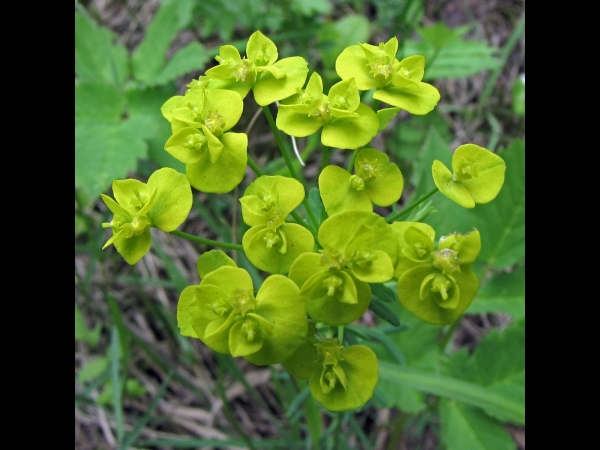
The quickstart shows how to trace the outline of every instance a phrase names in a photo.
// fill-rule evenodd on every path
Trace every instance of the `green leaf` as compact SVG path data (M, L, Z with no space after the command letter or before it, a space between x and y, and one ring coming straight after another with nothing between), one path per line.
M164 86L158 86L153 88L141 89L131 89L127 91L128 109L130 117L141 115L148 117L154 124L151 128L153 135L147 140L148 150L148 157L152 160L160 167L170 167L182 173L185 173L185 164L177 160L173 157L164 149L165 143L172 134L170 123L163 117L160 111L161 106L165 103L165 98L169 98L175 95L175 89L173 85L169 84Z
M332 9L332 6L329 0L292 0L290 6L291 10L299 13L304 16L309 17L313 15L320 14L324 14L326 15L330 13Z
M394 303L398 301L396 292L388 287L382 283L371 283L371 288L373 296L374 296L383 302L388 303Z
M430 125L427 131L426 137L422 144L421 151L418 161L414 166L412 180L412 182L416 187L415 191L410 198L414 200L436 188L431 172L431 165L433 160L439 160L448 167L451 167L452 155L449 148L449 144L434 125ZM447 234L447 230L439 234L437 235L442 235Z
M113 44L113 36L108 29L99 27L84 15L75 12L75 72L79 80L117 85L122 84L127 76L127 50L120 44Z
M80 370L77 375L78 381L82 383L92 380L100 375L107 369L109 364L109 360L105 357L97 357L86 362L84 366Z
M441 420L441 438L447 450L507 450L516 448L516 444L501 424L485 415L479 409L457 402L443 399L440 404Z
M111 84L92 82L83 82L76 80L75 85L75 115L82 117L94 117L114 119L120 119L125 109L126 103L126 98L124 93L117 87Z
M375 297L371 299L371 303L369 305L369 309L370 309L381 318L385 320L396 327L400 326L400 321L396 314L384 303Z
M203 45L197 42L191 42L176 52L162 70L149 81L149 84L158 85L165 84L176 79L178 77L189 73L195 70L202 70L206 64L210 59L210 54Z
M417 42L413 40L407 39L404 46L404 55L411 55L417 54L426 56L426 64L424 77L424 81L432 80L442 78L460 78L474 75L484 70L497 68L501 62L497 55L498 50L492 47L488 46L485 42L473 40L455 40L440 48L436 56L436 50L434 46L427 42Z
M503 397L524 411L525 393L524 389L525 377L525 327L524 320L512 324L502 332L497 329L493 329L484 337L476 348L472 356L468 358L466 350L456 353L449 359L447 367L451 375L486 388L491 394ZM478 405L470 403L474 406L479 406L488 414L502 421L509 421L521 425L525 423L524 416L504 409L499 409L491 405Z
M379 361L379 379L390 381L399 388L413 388L428 393L449 398L480 408L485 408L486 411L515 423L524 423L525 409L521 402L492 389L484 387L474 383L455 378L400 366L389 362Z
M345 48L358 42L364 42L368 40L370 35L370 25L369 21L365 16L358 14L354 14L345 16L335 22L328 22L321 27L317 36L318 43L321 53L323 62L326 67L333 68L337 57Z
M466 312L470 314L500 312L510 314L515 320L519 320L525 316L525 268L523 264L516 269L508 273L500 272L493 275L480 289L475 299Z
M164 65L168 48L179 30L180 24L177 14L177 2L171 1L169 2L163 2L160 8L146 30L144 39L132 55L131 64L134 77L139 81L148 82L158 74Z
M88 329L85 323L85 320L81 311L77 305L75 305L75 341L81 341L85 342L94 348L99 340L102 326L99 322L92 330Z
M95 200L101 193L107 190L113 180L126 178L128 172L136 169L138 159L146 157L146 146L144 139L151 136L152 123L146 116L137 116L123 122L106 119L76 119L75 128L75 186L83 190L91 200Z
M517 78L514 83L511 91L513 99L512 106L513 111L518 115L525 116L525 75L523 74Z

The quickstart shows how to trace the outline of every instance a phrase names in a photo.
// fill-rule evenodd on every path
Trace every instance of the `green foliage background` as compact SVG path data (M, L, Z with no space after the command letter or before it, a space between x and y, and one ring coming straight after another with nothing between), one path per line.
M522 2L499 1L486 10L480 2L459 2L385 1L263 0L198 2L191 0L169 0L146 2L88 2L75 4L75 265L76 447L164 448L233 447L275 448L398 448L497 449L521 448L520 436L524 434L524 335L525 331L524 170L524 15ZM348 327L348 341L370 345L380 359L380 380L374 397L360 412L333 414L319 408L308 394L308 388L279 368L259 369L210 352L179 334L174 315L178 294L197 279L195 257L206 250L156 235L152 253L134 267L126 266L113 251L99 251L107 236L100 225L110 214L97 199L109 190L111 180L132 177L144 179L158 167L172 167L183 172L183 166L162 149L171 131L159 110L166 99L185 90L185 84L213 65L219 46L230 42L243 51L247 37L258 28L277 43L282 57L301 55L323 76L326 92L338 79L334 69L335 58L346 46L361 42L377 43L397 34L401 43L400 57L419 53L426 57L425 81L438 86L443 100L428 116L398 115L377 143L401 168L407 184L400 204L406 205L434 188L430 162L437 158L449 166L453 148L469 141L499 152L507 166L505 186L494 201L467 211L441 195L434 196L405 220L424 220L436 230L436 238L454 231L464 233L476 227L482 235L482 251L473 268L480 279L480 291L461 322L447 328L429 325L412 316L395 301L388 303L383 285L365 323ZM233 196L196 194L188 228L190 233L238 243L246 229ZM264 121L257 120L251 129L249 150L269 175L288 173ZM298 140L307 168L303 169L308 186L316 186L318 139ZM139 24L128 40L108 11L114 7ZM239 254L238 265L249 270L257 287L261 275ZM255 108L247 102L239 131L250 124ZM308 199L317 211L322 206L314 189ZM243 419L251 413L262 419L255 423ZM346 155L332 154L332 162L341 163ZM451 19L455 11L461 11L465 20ZM494 29L500 18L505 28Z

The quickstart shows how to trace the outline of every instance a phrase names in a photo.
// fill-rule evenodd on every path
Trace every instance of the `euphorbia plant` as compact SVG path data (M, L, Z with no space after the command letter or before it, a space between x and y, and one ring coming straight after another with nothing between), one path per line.
M315 71L307 81L307 62L300 56L280 59L275 44L258 30L249 39L244 58L232 45L221 46L217 65L189 84L186 93L166 99L161 112L171 124L172 135L165 144L165 150L186 164L186 175L160 168L145 184L134 179L113 182L114 199L102 196L115 218L104 226L114 229L110 240L130 265L140 260L150 247L150 226L192 241L243 253L256 268L267 273L258 291L249 274L221 250L206 251L197 262L200 284L185 288L178 299L177 319L182 334L199 340L216 352L242 357L256 365L283 364L294 377L307 380L311 394L326 408L336 412L363 407L372 396L379 376L376 354L367 346L344 339L344 327L360 320L382 289L382 283L397 281L397 300L420 319L433 324L447 325L458 320L477 294L478 280L471 268L482 246L478 230L463 235L451 230L436 243L434 230L424 222L399 220L437 190L467 209L494 199L503 185L505 167L503 159L486 149L472 144L461 145L454 153L452 172L437 160L431 164L436 189L415 202L385 216L375 212L399 202L405 183L399 166L385 153L369 144L401 108L412 114L427 114L439 101L438 89L422 81L426 59L418 54L397 61L398 40L394 37L378 46L365 43L347 47L337 59L336 70L341 79L324 95L322 78ZM191 186L204 193L230 193L243 182L248 165L257 175L239 198L243 221L249 226L240 244L219 242L177 231L192 207ZM247 154L247 135L233 131L242 114L243 100L250 90L266 115L292 177L265 174ZM322 169L317 178L324 213L313 210L280 132L299 137L320 133L323 146ZM329 164L329 148L352 150L346 167ZM374 106L361 102L361 91L374 89ZM280 101L276 121L267 106ZM381 101L391 107L378 109Z

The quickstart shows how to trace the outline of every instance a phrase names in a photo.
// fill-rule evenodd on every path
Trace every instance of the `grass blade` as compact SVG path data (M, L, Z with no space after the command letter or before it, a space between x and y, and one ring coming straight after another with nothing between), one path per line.
M485 387L453 378L428 372L411 369L380 360L379 365L379 374L380 378L398 385L415 389L428 393L453 399L476 407L483 408L493 414L508 418L508 420L517 424L523 424L525 420L525 407L518 402L492 391Z
M165 394L168 386L175 372L171 370L161 385L148 408L144 414L136 424L132 431L127 435L121 445L121 450L125 450L132 445L148 422L152 414L157 407L159 402Z

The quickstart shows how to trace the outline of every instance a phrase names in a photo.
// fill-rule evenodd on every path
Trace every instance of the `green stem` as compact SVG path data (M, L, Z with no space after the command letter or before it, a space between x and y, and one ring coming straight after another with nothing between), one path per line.
M247 163L250 168L254 171L257 176L261 176L264 174L263 173L259 168L255 162L251 157L252 156L248 155L248 159Z
M344 327L345 326L342 325L338 326L338 341L340 345L343 345L344 331Z
M360 147L354 150L348 166L348 172L352 173L353 168L357 155L361 149Z
M373 102L373 108L374 112L377 112L379 108L380 104L380 100L376 99L374 99Z
M306 195L302 202L316 230L319 226L319 222L306 197Z
M292 177L300 181L291 160L278 128L277 128L273 117L268 106L262 106L263 110L266 116L284 159ZM302 202L315 228L319 227L319 223L313 210L305 197Z
M290 213L297 223L305 228L310 231L317 240L317 234L316 229L302 219L297 212L293 211Z
M291 158L287 151L287 148L284 143L280 132L276 125L275 121L270 110L268 106L263 106L262 108L268 121L280 149L280 150L292 177L298 180L300 179L292 163Z
M518 23L509 38L502 51L501 60L497 68L490 77L484 88L483 92L480 99L480 106L482 107L486 104L499 77L506 64L508 58L513 49L524 30L525 22L525 15L523 12Z
M204 238L201 238L178 230L170 231L170 234L198 243L215 247L219 247L234 250L244 251L242 245L216 241Z
M434 194L440 190L436 187L435 189L424 195L420 197L414 203L400 211L395 212L388 215L385 219L387 223L391 223L395 220L405 215L422 203Z
M456 321L452 323L447 331L444 335L440 344L439 348L441 352L444 352L454 333L460 324L462 318L462 314Z
M322 155L322 169L326 169L325 168L329 163L329 147L325 146L323 146Z

